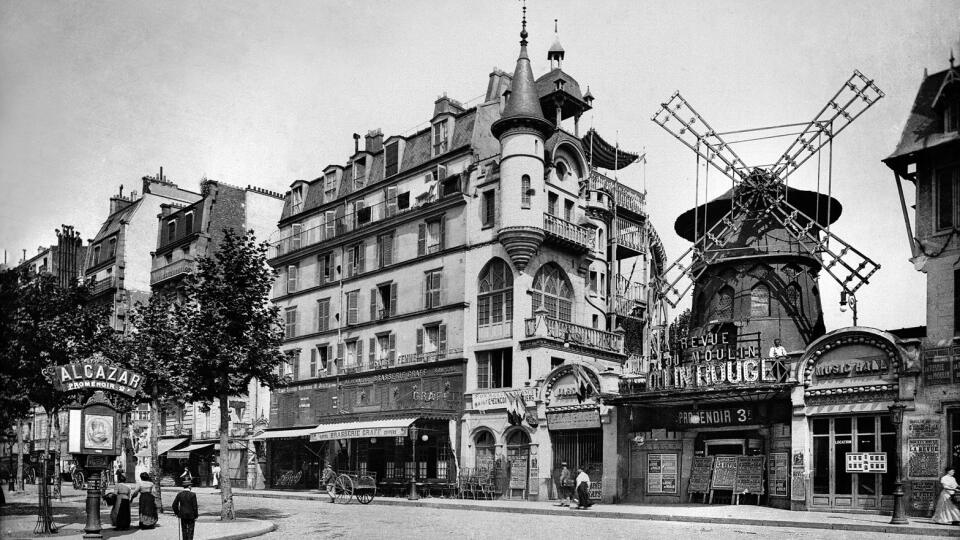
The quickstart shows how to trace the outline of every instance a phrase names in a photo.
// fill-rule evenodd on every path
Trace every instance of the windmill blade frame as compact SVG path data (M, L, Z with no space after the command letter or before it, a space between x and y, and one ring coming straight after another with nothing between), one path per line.
M804 128L771 168L771 175L775 178L787 178L855 120L885 95L875 84L858 70L855 70L834 95Z
M822 226L809 216L783 199L778 199L770 206L770 214L789 232L797 239L800 246L810 254L821 258L822 268L848 293L854 293L863 285L869 282L869 278L881 267L862 252ZM843 280L833 268L838 265L845 268L848 273ZM829 247L829 242L838 242L842 247L838 254ZM844 259L852 255L857 259L856 267ZM799 222L798 217L806 221L806 225ZM824 234L827 238L821 240L820 234ZM809 246L814 245L815 249Z
M667 102L661 103L661 109L656 112L650 120L659 125L683 144L702 157L716 169L736 183L742 181L748 173L748 168L744 162L693 107L676 91ZM672 117L682 126L677 132L667 125ZM706 131L702 133L693 126L698 122L703 125ZM690 120L685 120L677 111L690 115ZM685 137L689 133L696 141L688 141Z

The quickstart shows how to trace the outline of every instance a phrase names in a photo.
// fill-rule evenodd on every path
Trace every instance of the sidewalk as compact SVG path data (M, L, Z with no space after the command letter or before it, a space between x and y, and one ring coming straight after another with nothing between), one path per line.
M0 537L7 539L25 539L34 540L39 537L34 533L37 499L36 486L27 486L27 491L9 494L4 487L7 505L0 507ZM276 529L275 524L269 521L241 518L231 522L220 521L218 511L202 512L196 526L195 540L236 540L255 537ZM71 487L65 487L62 501L53 500L53 521L60 531L49 537L66 540L81 540L85 523L85 492L74 491ZM110 525L109 506L102 504L101 511L102 534L104 538L122 538L128 536L137 540L166 540L179 537L177 518L169 510L168 506L174 497L172 493L165 499L167 512L161 515L157 527L149 530L141 530L136 527L137 520L136 507L132 508L132 520L134 527L126 531L114 531Z
M933 537L960 537L960 527L934 524L930 518L910 517L908 525L890 525L890 515L791 511L752 505L714 505L696 504L662 505L597 504L588 510L577 510L556 506L550 501L541 502L496 500L492 501L464 499L425 498L415 501L393 497L376 497L371 505L392 505L497 512L601 518L724 524L888 533ZM327 500L327 494L319 491L246 490L234 488L234 496L308 500ZM201 488L197 492L205 493L212 490Z

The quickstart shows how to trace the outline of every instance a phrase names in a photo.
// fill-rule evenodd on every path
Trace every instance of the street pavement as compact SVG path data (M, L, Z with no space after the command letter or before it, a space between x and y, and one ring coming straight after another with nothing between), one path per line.
M257 538L265 540L289 540L296 538L337 539L341 538L443 540L459 539L507 539L552 540L586 538L619 539L655 539L660 540L708 537L712 540L737 540L775 537L779 540L801 540L827 538L841 538L845 540L866 540L919 538L915 535L889 534L864 531L832 531L821 529L758 526L730 524L674 522L627 519L597 519L587 515L587 511L568 510L566 515L517 513L495 513L488 511L375 504L331 504L320 499L312 500L261 498L239 496L234 499L238 509L277 524L276 530ZM201 504L218 504L217 496L203 494L200 500Z

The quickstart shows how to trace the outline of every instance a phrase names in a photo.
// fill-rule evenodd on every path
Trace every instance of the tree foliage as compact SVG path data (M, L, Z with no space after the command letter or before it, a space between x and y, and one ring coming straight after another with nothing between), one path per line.
M188 280L185 289L187 300L184 306L185 336L191 360L185 366L189 399L208 403L217 401L220 406L220 462L223 468L221 519L234 519L234 514L227 457L230 415L228 397L246 394L253 378L273 389L282 381L276 368L284 361L279 348L285 336L278 307L269 302L269 296L276 273L266 264L267 243L257 243L252 231L241 235L227 229L214 256L199 258L197 270Z

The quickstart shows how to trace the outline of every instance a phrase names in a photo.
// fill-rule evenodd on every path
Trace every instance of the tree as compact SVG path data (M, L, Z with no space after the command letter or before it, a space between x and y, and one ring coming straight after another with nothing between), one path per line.
M173 401L182 401L186 387L186 373L182 366L183 358L188 356L184 339L182 310L169 296L155 292L146 304L138 303L132 314L133 331L125 341L124 364L144 376L144 395L140 398L150 403L150 439L151 469L156 476L159 469L159 459L158 442L160 429L159 416L162 407ZM163 506L159 478L156 483L158 504L161 511Z
M25 271L19 275L20 283L15 305L16 313L9 353L11 360L17 364L17 375L29 401L42 407L46 414L48 427L38 495L40 500L40 532L53 532L46 491L47 470L46 463L49 458L51 436L57 413L77 396L63 391L53 384L53 367L89 357L94 353L115 349L115 333L109 325L106 309L99 307L93 307L86 302L86 290L80 286L61 287L56 278L48 274L33 275Z
M220 415L220 463L222 467L221 495L222 501L221 520L235 519L230 480L228 453L230 412L228 401L230 397L246 394L250 382L254 379L273 389L282 381L276 369L284 361L280 349L284 335L278 307L269 302L269 294L276 274L266 263L267 243L257 243L252 232L240 235L227 228L214 256L198 258L196 272L187 279L185 290L187 300L184 307L185 335L191 360L185 365L190 399L207 403L218 402Z
M688 308L678 315L670 325L669 334L669 344L671 352L675 361L679 361L684 347L683 342L689 335L691 320L691 310Z
M12 269L0 270L0 354L4 359L0 364L0 432L9 433L18 438L17 453L17 471L10 473L16 476L16 486L23 490L22 434L21 421L30 411L30 404L20 372L21 365L12 356L17 317L19 278L19 273Z

